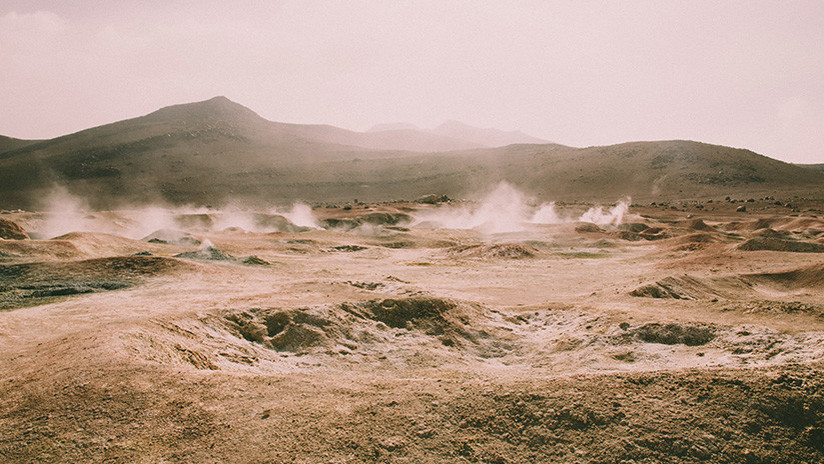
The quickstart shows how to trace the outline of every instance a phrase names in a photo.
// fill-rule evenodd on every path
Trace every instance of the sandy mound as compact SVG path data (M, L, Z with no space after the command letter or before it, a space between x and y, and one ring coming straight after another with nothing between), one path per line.
M780 231L770 228L765 228L755 231L752 235L753 237L770 238L784 239L788 237L790 233L786 231Z
M824 263L822 263L777 273L768 273L748 274L742 277L754 283L768 285L790 290L795 290L807 288L818 289L824 289Z
M617 230L609 233L608 236L612 238L629 241L633 241L652 240L656 237L652 235L644 235L626 230Z
M753 238L743 243L737 247L738 250L747 251L772 251L789 252L812 253L824 253L824 245L816 243L786 240L771 238Z
M620 230L624 230L629 231L635 233L640 233L650 228L647 224L634 222L636 223L626 223L620 224L617 228Z
M191 270L196 268L192 265L176 259L152 256L130 256L126 257L115 257L99 258L67 262L45 262L7 265L0 266L0 280L7 281L13 277L22 281L47 280L58 280L78 278L143 277L158 275L181 270Z
M535 257L539 252L536 248L526 245L514 243L502 243L500 244L484 244L462 245L454 246L447 249L447 255L452 257L469 258L490 258L521 259Z
M190 234L184 231L169 229L160 229L148 235L140 240L151 243L196 246L201 244L201 240L194 237Z
M773 228L786 222L786 219L782 218L771 218L767 219L763 218L752 221L742 221L744 222L737 221L724 224L722 228L727 231L753 231L766 228Z
M243 264L259 266L267 266L271 264L267 261L263 259L253 255L246 258L242 260Z
M703 231L717 231L714 227L707 225L702 219L698 218L678 223L679 226L689 229Z
M16 223L12 221L2 218L0 218L0 239L13 240L24 240L29 239L28 235L23 228Z
M114 256L132 254L146 250L147 244L141 241L110 234L91 232L72 232L50 239L53 241L67 241L72 243L82 252L90 256Z
M819 230L824 229L824 220L818 218L805 217L801 218L787 219L784 224L776 227L777 229L795 232L804 232L808 230Z
M205 247L195 251L186 252L174 255L175 258L179 258L199 260L226 261L236 261L237 258L214 247L211 246Z
M35 259L46 259L50 258L61 259L70 259L84 256L84 253L73 243L69 241L51 240L36 240L14 241L4 240L0 242L0 251L6 258L26 260Z
M582 223L574 227L575 232L582 233L603 233L606 231L595 224L591 223Z
M5 265L0 265L0 308L8 309L45 303L50 298L120 289L136 285L146 278L181 271L193 271L195 267L184 262L170 258L137 256L101 258L70 262L48 262Z
M738 277L734 276L705 279L685 275L680 277L670 276L651 284L644 285L630 292L630 296L651 298L693 300L710 300L720 298L731 299L749 290L749 286Z
M370 212L359 216L328 218L321 219L320 224L323 229L341 231L349 231L362 226L391 227L410 224L413 220L413 217L407 214L399 212Z
M298 226L281 215L273 214L266 214L258 213L253 215L255 225L258 230L264 230L268 232L272 231L294 233L307 231L312 229L305 227Z
M422 349L440 351L439 357L454 358L468 354L484 358L502 355L501 342L491 334L477 308L445 299L418 297L412 298L389 299L292 309L253 309L224 316L229 328L238 336L267 348L283 352L346 355L356 352L362 355L381 356L391 351L401 358L419 355ZM434 352L426 356L435 356Z
M716 329L711 326L703 324L685 323L648 323L639 327L632 329L621 335L621 339L634 338L643 342L670 345L675 345L682 344L688 346L699 346L707 344L715 338Z
M360 222L363 223L375 225L385 225L392 226L410 224L413 219L410 215L403 213L373 212L365 215L359 218Z

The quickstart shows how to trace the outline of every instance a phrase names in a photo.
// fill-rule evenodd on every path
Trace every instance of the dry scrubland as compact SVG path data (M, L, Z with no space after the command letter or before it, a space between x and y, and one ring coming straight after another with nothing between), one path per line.
M824 222L821 202L762 199L746 203L719 200L594 209L577 205L525 205L515 193L506 204L405 203L340 205L254 213L217 211L118 211L85 213L67 218L41 213L13 212L0 219L0 406L0 459L4 462L278 462L512 463L533 462L647 463L661 462L802 463L824 460L824 303Z

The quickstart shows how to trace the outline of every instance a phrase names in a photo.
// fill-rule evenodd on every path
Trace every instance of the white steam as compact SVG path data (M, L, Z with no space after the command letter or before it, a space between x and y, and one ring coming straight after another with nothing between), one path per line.
M218 231L230 228L237 228L254 232L272 232L277 231L278 222L259 219L280 216L298 227L319 228L318 223L310 206L302 203L296 203L288 209L280 210L276 208L261 212L251 211L238 205L230 205L221 209L215 209L200 207L177 207L145 206L138 208L107 212L95 212L90 210L88 203L81 198L73 195L62 187L55 187L47 197L43 220L35 228L40 237L47 239L73 232L92 232L107 233L135 239L141 239L155 232L162 231L173 231L190 228L180 223L178 219L184 216L207 215L211 222L204 222L200 230L207 231Z
M303 203L295 203L289 211L275 214L280 214L294 224L300 227L306 227L315 229L319 228L318 223L310 206Z
M629 200L625 200L620 202L615 206L605 213L601 206L591 208L582 215L578 220L582 222L590 222L599 225L620 225L629 208Z
M536 202L506 182L500 182L495 189L485 196L475 206L449 207L423 213L417 216L415 225L425 225L439 228L458 229L472 229L491 234L524 231L529 224L559 224L579 221L590 222L600 225L619 225L628 211L630 199L621 201L605 212L602 206L593 207L579 216L563 216L557 212L555 202L541 204L536 206Z
M505 182L501 182L495 189L484 197L476 207L447 208L422 214L418 218L418 223L428 223L440 228L457 229L476 229L488 233L502 233L518 231L522 229L522 223L526 221L529 213L529 209L524 194Z

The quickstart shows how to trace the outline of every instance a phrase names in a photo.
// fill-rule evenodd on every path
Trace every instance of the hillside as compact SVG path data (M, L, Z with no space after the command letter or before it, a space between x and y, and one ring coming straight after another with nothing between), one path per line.
M32 144L37 142L33 140L23 140L5 136L0 135L0 153L7 151L16 149L24 147Z
M0 153L0 208L42 208L42 200L57 184L91 200L92 206L103 208L118 204L153 201L214 205L234 198L257 203L289 202L293 200L333 201L406 199L429 193L442 193L459 199L488 189L490 185L503 179L544 200L610 201L629 195L637 200L817 194L824 184L824 173L777 161L750 151L688 141L637 142L603 147L573 148L555 144L525 144L432 153L375 148L409 137L409 143L418 145L447 143L448 138L423 139L413 130L401 128L362 134L333 127L277 123L265 120L251 110L220 96L203 102L171 106L143 116L44 141L23 141Z
M796 165L804 168L813 170L821 172L824 172L824 163L820 164L798 164Z

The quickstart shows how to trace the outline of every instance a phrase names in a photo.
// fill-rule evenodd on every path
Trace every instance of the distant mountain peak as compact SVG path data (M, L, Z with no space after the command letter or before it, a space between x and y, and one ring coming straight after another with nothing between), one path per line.
M458 139L467 140L485 146L492 147L503 146L522 143L533 144L547 144L552 142L530 136L519 131L504 131L492 128L480 128L455 120L448 120L431 131L433 133Z
M387 123L377 124L370 128L367 132L382 132L386 131L409 130L421 130L415 125L410 123L398 122L396 123Z
M262 118L252 110L223 96L217 96L210 99L198 102L180 104L164 107L146 116L150 118L159 118L193 120L219 120L231 122L236 122L244 120L261 120Z

